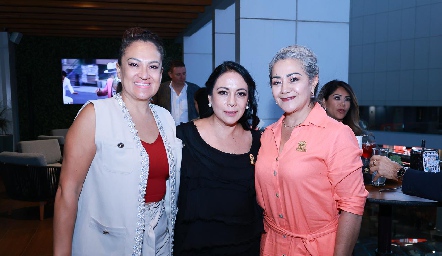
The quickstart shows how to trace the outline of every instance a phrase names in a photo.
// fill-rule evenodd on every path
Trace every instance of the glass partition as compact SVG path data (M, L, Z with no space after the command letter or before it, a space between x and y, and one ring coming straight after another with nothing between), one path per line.
M368 130L381 131L404 132L431 134L442 134L442 107L426 107L394 106L360 106L360 118L367 127Z

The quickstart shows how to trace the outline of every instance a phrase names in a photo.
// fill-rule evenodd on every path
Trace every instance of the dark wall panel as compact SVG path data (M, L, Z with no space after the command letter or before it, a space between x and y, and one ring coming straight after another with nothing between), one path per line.
M16 60L18 96L20 139L25 140L35 139L39 134L49 134L50 129L65 128L69 128L82 105L63 105L62 99L61 58L79 58L83 59L92 58L117 58L121 39L92 38L67 38L45 37L28 37L24 36L19 45L15 47L16 55ZM166 55L164 64L167 66L168 61L172 59L182 59L182 44L175 44L173 40L164 40L165 45ZM166 70L163 75L163 79L168 80Z

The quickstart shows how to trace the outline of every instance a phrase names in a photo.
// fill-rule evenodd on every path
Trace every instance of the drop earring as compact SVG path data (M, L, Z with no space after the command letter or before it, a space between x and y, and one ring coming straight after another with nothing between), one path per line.
M209 101L208 106L210 109L212 106L212 105Z
M249 109L249 107L250 106L246 105L245 109Z

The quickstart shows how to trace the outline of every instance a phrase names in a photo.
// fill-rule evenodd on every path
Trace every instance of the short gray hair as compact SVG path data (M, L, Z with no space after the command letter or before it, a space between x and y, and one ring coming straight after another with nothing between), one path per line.
M294 45L285 47L278 51L269 64L269 76L271 77L272 70L275 63L280 60L291 59L299 60L301 63L304 70L308 76L310 80L319 75L319 68L317 64L317 58L315 54L308 48L304 46Z

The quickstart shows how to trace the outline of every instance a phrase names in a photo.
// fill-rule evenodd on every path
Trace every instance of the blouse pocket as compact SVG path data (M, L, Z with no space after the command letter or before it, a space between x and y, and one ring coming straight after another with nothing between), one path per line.
M139 151L133 143L131 143L119 140L112 141L103 142L101 146L102 156L102 161L104 170L109 172L123 174L129 174L133 172L136 167L133 163L140 163L136 157L140 155Z
M109 227L102 224L94 218L91 218L89 225L96 233L97 231L97 236L99 236L99 239L97 239L98 245L96 245L96 248L105 248L105 250L112 253L112 255L124 255L125 251L125 247L126 239L127 235L126 228Z

